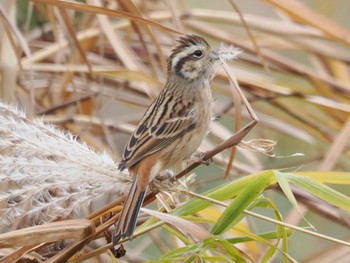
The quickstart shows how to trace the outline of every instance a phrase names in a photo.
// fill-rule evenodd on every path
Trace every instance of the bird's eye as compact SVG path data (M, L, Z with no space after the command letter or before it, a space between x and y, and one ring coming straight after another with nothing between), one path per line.
M198 58L202 57L203 53L201 50L195 50L193 54L196 58Z

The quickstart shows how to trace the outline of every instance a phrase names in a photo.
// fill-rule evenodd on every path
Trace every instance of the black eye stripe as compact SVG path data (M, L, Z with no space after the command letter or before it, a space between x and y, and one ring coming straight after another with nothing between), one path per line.
M202 56L203 52L200 50L195 50L195 51L184 57L179 60L175 66L175 70L178 72L180 71L182 67L186 62L190 60L194 60L195 58L193 57L196 57L195 53L199 51L200 51Z
M177 75L183 76L182 67L183 69L184 64L185 64L189 61L195 61L203 57L204 53L204 51L200 49L196 49L196 50L179 59L175 65L174 66L174 70ZM187 69L187 71L191 72L195 70L194 68Z
M189 56L187 56L180 59L175 66L175 71L176 73L181 75L181 71L183 66L187 61L192 60L191 55Z

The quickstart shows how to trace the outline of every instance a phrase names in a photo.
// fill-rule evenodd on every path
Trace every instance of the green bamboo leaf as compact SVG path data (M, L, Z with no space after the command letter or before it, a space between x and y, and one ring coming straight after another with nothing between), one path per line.
M145 261L145 263L164 263L181 262L185 262L183 261L189 258L183 255L182 256L174 258L159 258L156 260Z
M218 262L222 262L222 263L226 262L230 263L235 261L232 260L227 258L228 257L222 256L206 256L204 258L206 263L207 262L212 262L216 263Z
M277 250L283 254L284 256L284 262L288 261L287 255L288 249L287 250L288 239L288 235L285 227L284 227L280 225L276 225L277 233L277 241L274 245L266 240L260 240L262 239L256 240L264 244L266 244L270 247L264 256L262 260L262 262L268 262L271 257L275 254ZM248 209L250 210L254 207L258 207L271 208L275 214L275 218L280 221L283 221L282 216L279 211L275 204L269 199L267 198L259 197L261 198L256 198L252 204ZM282 240L283 244L283 251L281 251L278 247L281 240ZM246 231L245 234L249 236L251 233ZM255 236L254 236L254 238L259 238Z
M350 184L350 173L348 172L334 172L328 171L330 172L297 172L293 174L295 174L303 176L307 176L312 178L322 183L339 184Z
M287 254L288 250L284 248L289 244L283 239L287 239L293 232L292 230L283 228L285 231L285 238L282 234L282 237L283 243L282 250L278 248L279 241L276 245L272 243L268 240L275 239L280 240L281 238L281 232L279 231L275 231L258 234L255 234L245 229L234 227L235 230L240 232L246 236L238 237L236 237L227 239L228 242L233 243L241 243L253 241L259 242L262 244L269 246L270 248L264 258L268 259L272 257L268 253L274 254L274 249L277 249L284 257L284 262L288 262L288 258Z
M283 192L287 198L293 206L296 209L301 213L296 200L291 189L289 185L289 183L284 173L277 171L275 171L275 175L278 183Z
M298 175L298 174L289 173L285 173L285 176L287 176L289 181L299 187L324 200L339 207L348 211L350 211L350 197L347 196L321 183L311 177Z
M259 195L264 191L264 189L274 181L274 175L273 171L266 171L257 176L255 176L253 180L250 180L250 184L245 187L237 196L225 210L211 230L214 235L219 235L231 228L236 222L242 214L245 209L250 206L252 201Z
M199 260L199 262L203 262L201 258L197 253L196 255L192 255L182 262L187 263L191 263L195 261L195 259Z
M260 242L258 243L264 244L268 246L272 246L273 244L264 237L267 236L274 238L272 239L275 239L276 238L278 234L276 232L272 232L261 234L259 235L245 229L241 228L234 227L235 230L240 232L245 235L244 237L230 238L226 240L231 243L237 243L239 240L239 243L253 241Z
M244 234L247 233L245 236L235 237L227 239L230 243L234 243L235 244L240 243L244 243L253 241L257 241L263 244L270 245L272 244L267 240L272 240L280 238L280 234L276 231L266 232L267 233L253 234L252 232L246 231L245 230ZM293 231L288 229L286 231L288 238L293 232ZM243 230L239 228L234 227L235 230L238 231L242 232Z
M156 260L145 261L145 263L167 263L178 262L182 262L188 258L189 257L182 256L181 257L173 258L165 258L167 259L160 258Z
M175 249L166 253L161 256L161 259L173 258L182 257L186 254L199 253L202 249L200 246L200 244L192 244L194 245L189 245Z
M273 172L268 170L260 173L254 174L249 175L238 179L229 183L226 183L210 190L201 195L206 196L216 200L222 201L230 199L238 195L244 189L249 185L251 185L257 178L266 176L266 174L270 174ZM186 203L178 208L174 211L174 215L189 215L198 212L208 207L213 204L209 201L198 199L192 199Z
M247 255L242 251L237 248L231 243L225 239L219 236L213 236L204 240L204 245L206 249L211 248L216 248L214 249L218 251L219 250L217 248L219 244L227 253L223 253L223 256L228 255L230 259L231 259L235 260L232 262L246 262L245 258L241 255L243 255L249 258L249 256Z
M278 244L274 244L276 245L272 245L267 251L261 261L262 262L264 263L269 261L271 258L276 252L278 248Z
M171 227L166 224L165 224L161 226L163 227L162 228L169 232L171 234L175 236L179 239L185 244L188 245L192 245L193 243L186 235L182 234L183 233L177 230L176 229L176 228Z
M276 250L279 250L283 255L283 262L288 262L287 254L288 252L288 236L287 231L285 227L280 225L276 225L278 237L276 244L269 249L265 255L262 260L262 262L268 262L271 257L276 253ZM271 200L267 199L266 200L269 205L273 210L275 215L275 218L280 221L284 221L281 214L276 206ZM281 240L282 240L282 251L278 248Z
M299 207L292 191L289 185L289 183L285 174L286 173L278 172L280 171L275 171L276 178L279 185L285 195L292 205L303 219L309 226L313 228L312 224L305 218L303 213L302 212Z
M224 239L218 239L217 241L225 250L230 257L236 261L234 262L246 262L246 260L242 256L240 251L234 246L231 243Z

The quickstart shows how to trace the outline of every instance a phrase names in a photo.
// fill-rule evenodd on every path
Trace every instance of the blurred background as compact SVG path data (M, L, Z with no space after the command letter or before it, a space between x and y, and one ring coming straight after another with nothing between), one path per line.
M117 163L126 142L145 110L162 88L166 78L166 58L169 54L179 33L195 33L205 37L214 49L218 49L222 43L240 48L242 53L237 60L228 62L246 96L260 121L245 139L269 139L277 142L273 151L268 155L239 147L232 167L228 172L230 181L236 178L268 169L281 169L285 171L350 171L350 29L350 2L345 0L322 1L318 0L264 0L207 1L193 0L184 1L130 0L90 0L75 2L36 0L30 1L19 0L15 1L0 1L0 97L3 102L14 104L25 110L29 118L37 118L71 132L98 152L106 150ZM211 82L215 100L214 109L216 119L212 124L210 133L201 146L201 151L210 150L235 132L235 105L227 75L219 68L218 76ZM290 255L300 262L344 262L344 254L350 254L349 248L340 246L318 238L295 232L290 239ZM300 194L300 207L308 221L322 234L350 241L349 215L339 211L320 212L323 205ZM231 151L225 151L214 157L214 162L208 167L199 167L194 171L197 175L195 184L190 185L191 190L200 193L226 182L224 177ZM160 232L151 232L150 238L130 242L127 246L140 248L127 262L140 262L155 259L167 250L167 243L162 247L152 245ZM307 226L300 213L296 212L281 192L272 188L263 193L273 200L287 222L302 226ZM262 231L271 228L269 224L254 219L248 222L251 228ZM349 185L335 185L334 189L349 195ZM251 120L248 113L242 108L242 126ZM259 258L259 247L250 246L250 254ZM342 220L334 220L331 213L339 213ZM280 262L276 257L272 262Z

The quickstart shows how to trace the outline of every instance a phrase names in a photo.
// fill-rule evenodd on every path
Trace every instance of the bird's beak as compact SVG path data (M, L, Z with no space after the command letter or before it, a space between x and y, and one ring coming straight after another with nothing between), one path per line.
M219 60L220 58L219 53L216 51L212 51L211 56L211 60Z

